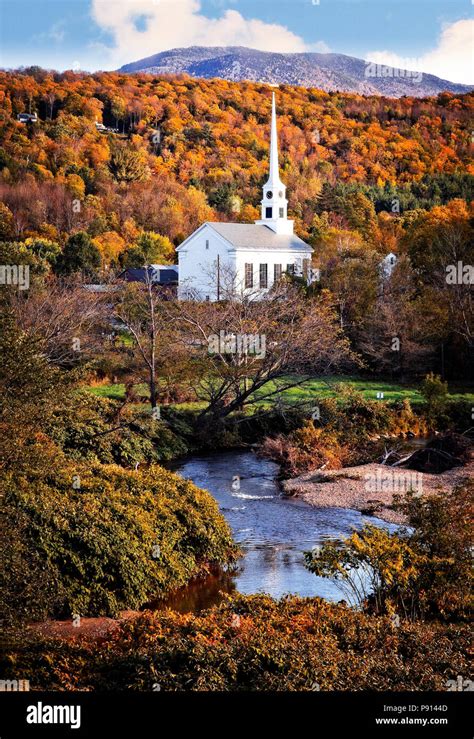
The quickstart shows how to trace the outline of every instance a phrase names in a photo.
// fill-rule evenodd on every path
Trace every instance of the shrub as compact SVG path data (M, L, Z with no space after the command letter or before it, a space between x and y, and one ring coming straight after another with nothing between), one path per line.
M421 568L424 563L422 558L404 537L389 532L372 525L367 525L359 532L355 532L348 538L341 542L328 542L319 550L306 553L305 558L308 569L316 575L334 580L348 597L351 604L371 610L378 614L385 614L401 609L404 618L417 616L417 579Z
M84 459L106 463L114 463L129 467L133 467L139 464L153 463L174 458L187 453L187 447L184 441L175 434L164 421L153 420L149 412L132 408L123 408L121 403L108 399L93 396L89 393L83 391L77 393L66 407L59 408L47 431L69 457L79 460Z
M393 534L373 526L368 526L341 542L327 542L321 550L305 553L307 566L314 574L336 580L351 597L352 602L378 614L396 613L405 618L415 619L422 618L463 619L468 617L472 602L472 557L471 553L474 483L467 480L449 493L418 498L410 494L396 500L396 507L406 514L412 529L399 531Z
M379 435L391 431L396 416L389 406L365 399L361 393L349 385L339 384L335 386L338 392L338 397L325 398L318 401L318 418L313 421L304 420L300 427L290 432L287 436L279 435L265 439L261 447L261 452L281 465L284 476L302 473L323 467L328 469L360 464L370 461L380 453L381 447L377 440Z
M306 421L302 427L290 433L288 437L280 434L275 438L266 438L260 448L260 453L281 465L282 475L289 476L301 474L309 470L321 468L330 469L337 469L342 465L347 457L347 450L339 445L336 435L325 430L316 428L312 421Z
M59 585L53 605L38 592L38 602L31 602L17 577L11 588L4 582L1 596L3 613L10 619L22 614L38 617L50 615L112 615L124 608L138 608L149 599L157 597L185 584L189 579L213 568L231 563L237 554L229 529L215 502L208 493L158 466L152 466L144 471L127 471L115 465L69 463L52 447L49 460L45 449L42 459L27 472L7 474L5 482L5 499L2 508L2 528L21 523L21 531L16 531L19 545L5 556L18 559L17 570L28 571L31 552L37 569L50 573L50 581ZM9 570L9 562L3 561L4 569Z
M425 400L426 405L424 413L433 426L436 426L442 416L447 404L448 384L442 381L440 376L430 372L425 378L421 384L420 391Z
M411 545L425 558L417 583L417 590L421 611L430 616L452 619L468 618L472 611L473 600L472 595L473 578L472 565L472 543L474 512L474 481L467 478L450 492L419 498L410 495L398 500L397 505L406 516L413 530L409 537Z
M152 690L156 682L163 691L195 690L255 691L370 690L410 691L445 690L448 681L469 673L470 632L467 625L415 624L402 621L397 629L389 618L369 616L341 605L331 604L319 599L289 597L276 601L265 595L236 597L200 615L182 614L170 611L159 613L145 612L139 618L125 622L103 639L98 650L95 640L86 639L70 641L23 635L11 644L0 666L2 676L31 675L32 689L121 690Z
M465 399L448 399L444 407L442 415L437 420L437 426L438 430L446 429L463 434L470 431L471 439L474 434L474 425L472 415L473 403Z

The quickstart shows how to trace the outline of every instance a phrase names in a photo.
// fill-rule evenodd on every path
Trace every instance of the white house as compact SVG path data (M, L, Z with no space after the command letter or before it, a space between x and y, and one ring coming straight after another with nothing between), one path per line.
M389 279L395 266L397 262L397 257L392 251L384 257L384 258L378 265L380 275L383 280Z
M213 301L231 297L243 297L262 298L283 273L288 272L304 275L310 275L312 248L293 233L293 221L287 218L286 186L282 183L279 174L275 96L273 92L272 110L269 177L263 188L263 197L261 203L261 218L253 224L206 222L187 238L177 249L179 260L179 272L178 295L181 299L208 300Z

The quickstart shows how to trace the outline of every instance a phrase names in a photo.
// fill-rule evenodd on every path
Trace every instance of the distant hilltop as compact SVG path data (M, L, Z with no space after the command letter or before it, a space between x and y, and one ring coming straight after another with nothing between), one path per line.
M470 92L474 87L443 80L433 75L376 64L342 54L328 53L277 53L260 51L242 47L190 47L169 50L122 66L118 71L125 73L175 74L184 73L200 78L221 78L227 80L261 82L273 85L285 84L316 88L327 91L351 92L366 95L382 95L392 97L410 96L415 97L434 96L445 91L460 94Z

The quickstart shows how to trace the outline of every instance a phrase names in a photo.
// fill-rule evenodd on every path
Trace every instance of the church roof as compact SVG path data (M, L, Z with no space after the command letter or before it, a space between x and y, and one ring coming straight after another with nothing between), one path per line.
M238 249L248 250L263 249L276 250L313 251L312 248L296 235L292 234L276 234L270 227L263 225L219 222L207 222L207 225L211 227L220 235Z

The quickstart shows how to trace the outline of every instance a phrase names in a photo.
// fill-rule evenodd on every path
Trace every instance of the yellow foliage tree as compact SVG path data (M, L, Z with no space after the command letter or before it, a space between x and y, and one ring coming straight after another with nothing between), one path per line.
M114 231L108 231L96 237L93 242L101 254L102 264L103 267L109 267L118 263L119 256L126 248L126 242L119 234Z

